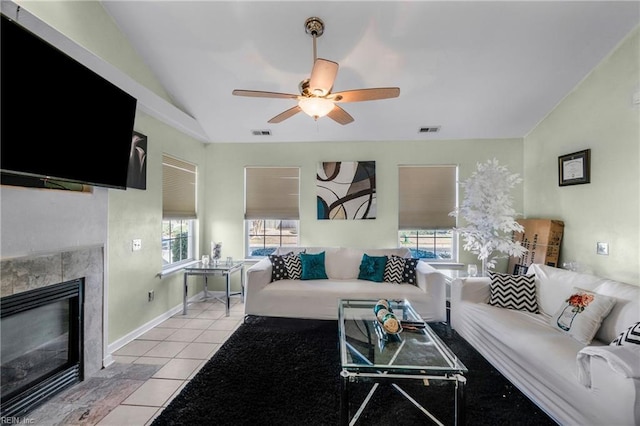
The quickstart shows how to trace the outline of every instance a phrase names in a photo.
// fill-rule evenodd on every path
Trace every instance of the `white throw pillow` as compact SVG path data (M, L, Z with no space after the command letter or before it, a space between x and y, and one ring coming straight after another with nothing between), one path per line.
M550 324L555 328L570 335L581 343L588 344L592 341L603 320L609 313L616 302L615 298L603 295L587 290L576 287L573 287L569 297L564 301L554 315L550 318Z

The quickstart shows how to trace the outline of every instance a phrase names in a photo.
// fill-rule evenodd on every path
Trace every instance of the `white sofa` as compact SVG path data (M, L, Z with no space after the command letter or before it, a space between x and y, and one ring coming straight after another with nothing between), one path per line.
M268 257L249 267L246 273L245 296L245 315L322 319L337 319L339 299L407 299L418 313L427 321L446 321L446 277L425 262L418 262L416 269L417 285L370 281L358 279L359 267L364 253L370 256L394 255L409 258L410 252L407 248L389 249L366 249L323 247L279 248L274 254L298 253L304 250L307 254L316 254L325 251L325 268L328 279L312 280L279 280L271 282L272 274L272 264Z
M531 265L527 274L535 274L536 295L540 312L538 314L490 305L490 278L468 278L453 280L451 297L451 325L454 330L477 349L487 360L535 403L561 425L640 425L640 345L609 346L609 343L621 333L640 320L640 287L593 276L541 265ZM616 303L601 325L593 341L586 345L550 325L549 320L571 293L573 286L616 298Z

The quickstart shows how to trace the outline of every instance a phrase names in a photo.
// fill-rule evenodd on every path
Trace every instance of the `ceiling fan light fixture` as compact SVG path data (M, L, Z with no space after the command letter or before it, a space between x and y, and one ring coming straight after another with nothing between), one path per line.
M325 98L313 97L303 97L298 101L298 106L308 115L312 117L317 120L319 117L323 117L327 115L334 107L334 103L330 100Z

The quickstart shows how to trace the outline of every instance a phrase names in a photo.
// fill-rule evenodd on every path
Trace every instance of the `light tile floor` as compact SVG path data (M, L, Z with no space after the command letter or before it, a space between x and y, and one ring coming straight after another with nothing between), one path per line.
M58 395L26 416L34 424L49 425L148 426L195 375L242 322L244 314L244 305L234 296L229 318L225 316L225 305L216 300L190 303L187 315L177 314L123 347L113 354L115 363L99 372L95 377L91 377Z

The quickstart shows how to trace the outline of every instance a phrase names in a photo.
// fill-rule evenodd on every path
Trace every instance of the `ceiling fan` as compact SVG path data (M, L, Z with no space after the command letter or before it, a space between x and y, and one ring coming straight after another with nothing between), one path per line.
M399 87L390 87L349 90L335 93L331 92L339 67L338 63L325 59L317 58L316 49L316 39L324 33L324 23L320 18L312 17L305 20L305 32L313 37L313 55L314 61L310 78L303 80L299 85L300 95L274 92L236 89L231 94L238 96L293 99L298 101L297 105L277 115L267 122L272 123L279 123L291 117L299 112L303 111L316 120L320 117L327 116L340 124L345 125L354 121L353 117L336 103L368 101L398 97L400 92Z

